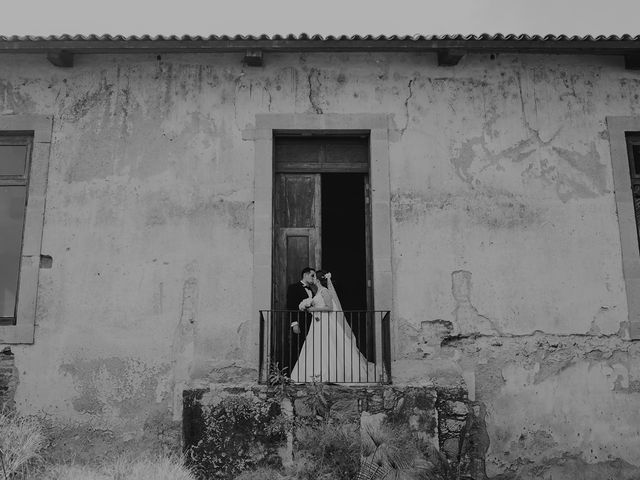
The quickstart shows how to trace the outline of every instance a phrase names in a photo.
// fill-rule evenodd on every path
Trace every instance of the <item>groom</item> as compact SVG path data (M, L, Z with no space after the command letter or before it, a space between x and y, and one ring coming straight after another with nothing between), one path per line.
M286 299L287 309L290 313L291 328L294 334L292 335L289 347L289 358L284 362L288 368L289 373L299 356L300 351L304 342L311 320L310 314L299 310L299 305L302 300L313 297L313 293L311 287L314 283L316 275L316 270L310 267L305 267L301 272L301 280L288 286Z

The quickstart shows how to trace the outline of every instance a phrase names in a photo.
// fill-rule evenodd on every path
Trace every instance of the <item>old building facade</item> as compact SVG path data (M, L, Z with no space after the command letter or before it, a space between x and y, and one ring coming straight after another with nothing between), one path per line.
M316 139L341 135L366 139L369 157L363 175L371 192L366 205L366 268L354 278L338 264L328 265L337 284L366 283L367 308L390 312L391 379L394 386L461 385L483 409L487 432L486 470L489 477L538 467L569 475L565 469L631 475L640 471L640 326L640 268L632 186L634 133L640 132L640 78L635 67L640 39L492 38L328 39L303 37L286 38L134 39L104 38L0 38L0 138L7 146L24 145L24 164L0 177L0 207L20 244L4 247L6 257L19 250L19 273L6 280L4 325L0 326L0 343L11 348L14 366L3 369L18 412L44 415L76 432L89 428L127 440L151 437L181 422L183 390L200 385L256 385L260 368L260 310L273 310L275 179L278 135ZM339 198L345 192L336 187L328 193Z

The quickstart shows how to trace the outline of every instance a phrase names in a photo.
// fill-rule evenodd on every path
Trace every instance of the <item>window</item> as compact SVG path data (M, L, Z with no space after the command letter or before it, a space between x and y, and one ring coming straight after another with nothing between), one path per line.
M32 136L0 135L0 230L1 234L0 239L0 324L7 325L15 324L22 240L27 199L28 173L32 142Z
M44 204L51 133L51 119L43 116L27 115L0 115L0 339L0 343L33 343L37 291L44 209Z
M613 173L615 198L617 210L622 254L622 265L627 297L628 311L628 326L629 336L634 339L640 338L640 250L639 246L640 218L640 117L608 117L607 122L609 133L611 157Z
M626 135L630 177L636 224L636 229L640 234L640 133L631 133L627 132Z

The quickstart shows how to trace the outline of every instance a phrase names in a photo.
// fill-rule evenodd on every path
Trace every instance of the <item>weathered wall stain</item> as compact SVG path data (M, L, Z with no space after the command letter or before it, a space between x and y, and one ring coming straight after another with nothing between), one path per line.
M322 114L323 110L319 104L320 98L322 98L320 90L322 86L321 82L321 78L322 72L315 68L311 68L309 72L307 77L308 81L309 97L309 102L311 105L311 110L317 114Z
M190 377L195 355L195 345L197 333L197 326L196 322L198 309L198 301L199 293L198 282L195 277L190 277L184 282L181 302L180 315L174 334L172 346L173 376L173 417L176 421L180 419L182 408L182 393L187 382Z
M407 222L418 223L427 222L430 216L437 215L438 211L465 215L474 223L490 229L513 229L533 227L540 222L544 212L540 206L525 203L526 199L507 191L489 187L477 187L455 193L442 193L431 196L416 192L400 192L392 194L392 213L396 222L402 223Z
M145 224L149 226L164 225L169 221L183 221L198 220L210 222L216 217L225 219L231 228L245 229L250 227L250 211L251 203L236 200L215 195L208 198L204 197L196 199L190 199L186 203L184 198L175 198L172 192L152 192L146 196L144 204L148 205Z
M27 83L26 79L21 80L17 78L18 85L17 83L0 79L0 113L17 113L23 111L32 111L36 105L36 102L26 94L22 93L22 87Z
M627 386L638 380L638 346L614 336L577 335L560 337L538 333L530 336L508 337L451 338L444 343L442 348L457 351L462 363L474 368L476 373L476 398L488 407L488 432L492 442L487 456L488 474L493 475L507 471L520 472L523 478L530 478L532 467L544 472L557 467L554 459L568 457L585 461L578 476L557 472L558 478L582 478L604 468L631 468L636 461L638 418L635 412L626 411L624 415L619 410L622 406L636 402L637 393ZM601 443L604 424L612 436L609 443ZM605 464L612 458L620 458L622 463L616 467ZM603 408L603 402L619 406L611 410ZM516 415L517 423L504 420L511 415ZM520 409L520 401L527 403L527 408ZM600 401L591 403L590 399L598 397Z
M471 300L472 276L471 272L459 270L452 273L452 292L456 305L453 314L454 319L453 324L453 335L460 334L464 335L475 334L496 334L500 332L492 320L485 316L479 314L477 309L472 305Z
M83 359L77 358L70 362L60 365L60 372L71 377L76 390L72 403L74 408L77 412L85 414L98 415L125 420L140 419L139 415L147 410L148 406L156 402L156 392L160 379L167 370L168 366L156 365L147 365L134 358L108 357L110 358Z

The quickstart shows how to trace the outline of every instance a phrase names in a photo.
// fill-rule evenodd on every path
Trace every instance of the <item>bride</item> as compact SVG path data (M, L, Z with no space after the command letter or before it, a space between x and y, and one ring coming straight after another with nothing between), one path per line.
M343 382L347 383L376 382L374 364L368 361L357 348L356 339L345 317L336 292L331 281L331 273L320 270L316 272L315 284L318 289L313 298L303 300L300 305L300 309L311 312L313 318L298 358L291 372L290 379L295 382Z

